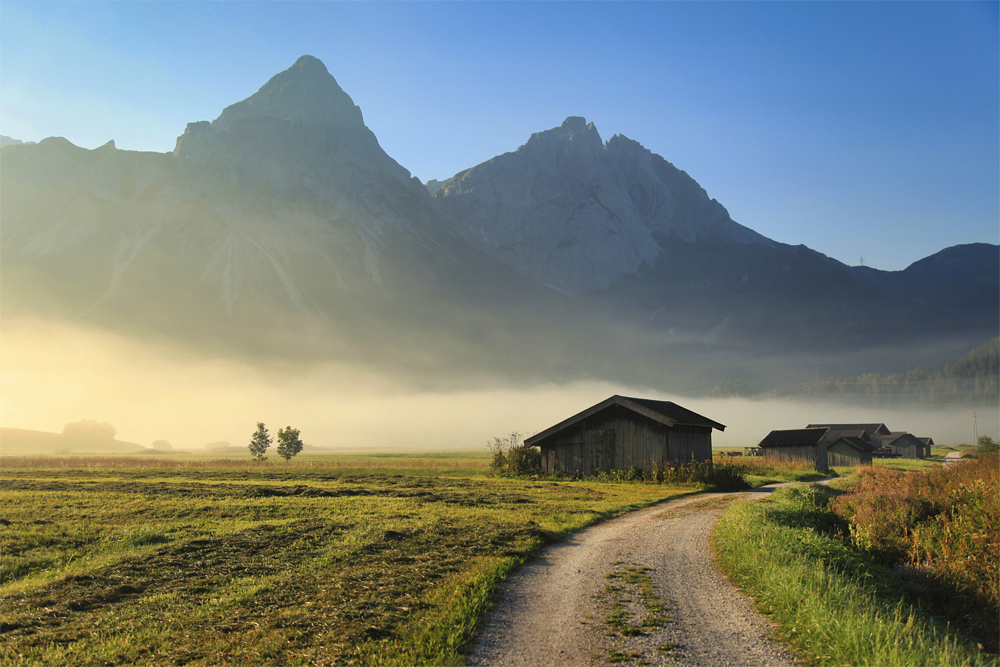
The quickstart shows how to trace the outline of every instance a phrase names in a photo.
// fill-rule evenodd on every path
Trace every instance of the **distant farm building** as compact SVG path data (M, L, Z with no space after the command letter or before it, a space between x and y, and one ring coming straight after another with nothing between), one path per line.
M830 429L826 427L810 427L804 429L772 430L758 445L766 459L789 460L803 460L812 462L819 471L828 469L827 445L824 438Z
M924 444L924 456L926 457L931 455L931 449L935 444L932 438L928 437L918 437L917 439Z
M859 465L872 465L873 453L876 448L869 442L860 437L854 436L841 436L834 439L826 438L828 462L830 467L851 467Z
M909 458L913 459L924 458L924 453L926 446L916 437L906 432L896 432L886 436L882 436L880 440L882 448L888 449L890 453L899 455L902 458Z
M809 424L808 428L828 428L830 431L827 437L828 444L840 437L856 437L870 444L873 449L872 455L876 457L885 456L904 458L924 458L930 455L930 448L933 443L931 438L918 438L904 431L893 432L883 423L846 423L842 424ZM841 465L832 462L831 465Z
M649 469L653 466L670 466L712 460L712 429L724 430L725 426L671 402L615 395L525 440L525 446L540 446L542 467L545 472L561 472L572 475L593 475L599 470Z

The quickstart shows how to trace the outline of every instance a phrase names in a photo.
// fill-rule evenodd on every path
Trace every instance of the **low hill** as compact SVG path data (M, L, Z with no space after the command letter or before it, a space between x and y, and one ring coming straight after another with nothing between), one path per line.
M147 452L151 450L135 443L113 439L97 441L71 437L64 434L17 428L0 427L0 455L60 455L86 453L110 453L131 454Z

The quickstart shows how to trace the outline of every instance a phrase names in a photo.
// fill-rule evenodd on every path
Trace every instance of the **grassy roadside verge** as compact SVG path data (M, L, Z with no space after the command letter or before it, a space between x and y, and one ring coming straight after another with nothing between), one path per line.
M848 533L845 522L821 506L834 490L817 487L791 487L777 490L770 498L756 502L737 503L728 508L716 526L712 540L719 566L739 588L752 597L761 611L778 625L778 639L789 643L809 665L998 665L997 656L983 652L973 641L927 614L906 592L912 585L911 574L904 569L886 567L842 538Z
M4 467L0 489L0 664L149 665L289 664L462 664L461 649L469 640L500 579L543 546L595 522L672 497L695 492L693 487L492 479L473 469L355 469L305 466L172 468L112 467L58 468Z

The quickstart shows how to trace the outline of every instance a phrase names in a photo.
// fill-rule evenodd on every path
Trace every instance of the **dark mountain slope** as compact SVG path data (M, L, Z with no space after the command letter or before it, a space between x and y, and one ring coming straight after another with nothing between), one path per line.
M928 318L944 317L968 323L977 329L998 325L998 315L996 306L1000 301L1000 246L978 243L950 247L912 264L904 270L895 272L880 271L866 267L851 267L852 272L867 284L887 295L898 297L925 307Z
M569 118L558 128L532 135L525 146L455 175L434 194L464 239L525 275L575 295L596 316L630 322L654 336L757 352L827 352L956 338L962 341L988 339L996 334L1000 316L996 246L961 253L947 251L896 274L853 269L808 248L779 244L740 225L688 175L632 140L616 135L603 144L595 127L580 118Z

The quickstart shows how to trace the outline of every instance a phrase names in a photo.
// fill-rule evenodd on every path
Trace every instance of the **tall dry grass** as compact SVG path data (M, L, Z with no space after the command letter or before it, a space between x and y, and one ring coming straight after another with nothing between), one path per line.
M904 472L878 467L865 468L858 472L859 483L829 505L831 510L847 520L854 544L887 562L903 564L925 573L938 585L929 592L980 635L994 638L1000 635L1000 458L995 452L956 465L925 471Z

